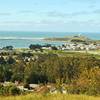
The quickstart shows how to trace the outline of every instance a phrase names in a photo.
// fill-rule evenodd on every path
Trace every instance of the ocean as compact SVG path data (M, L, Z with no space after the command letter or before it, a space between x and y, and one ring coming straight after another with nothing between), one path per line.
M11 45L15 48L28 48L30 44L42 44L40 45L48 44L57 45L61 45L66 42L56 41L58 42L53 41L55 42L46 41L42 40L45 38L60 37L70 36L77 35L81 34L82 35L92 39L99 40L100 40L100 33L96 33L82 32L24 32L10 31L12 32L8 31L0 31L0 48Z

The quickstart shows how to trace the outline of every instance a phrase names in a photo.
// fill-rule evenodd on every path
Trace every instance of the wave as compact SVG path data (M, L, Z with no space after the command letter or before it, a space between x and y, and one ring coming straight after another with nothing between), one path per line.
M25 37L0 37L0 40L43 40L45 38L37 38Z

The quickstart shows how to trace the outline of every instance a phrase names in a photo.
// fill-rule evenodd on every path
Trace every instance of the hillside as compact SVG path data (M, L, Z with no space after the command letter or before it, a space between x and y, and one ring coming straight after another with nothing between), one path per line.
M50 41L61 41L74 42L92 42L94 40L87 38L89 37L78 35L74 35L76 36L68 36L60 38L59 37L53 38L45 38L45 40Z

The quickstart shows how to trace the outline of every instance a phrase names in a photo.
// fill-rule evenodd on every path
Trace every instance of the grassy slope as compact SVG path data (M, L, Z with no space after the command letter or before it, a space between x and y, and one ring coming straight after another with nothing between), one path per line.
M33 94L35 95L30 94L25 96L20 96L12 97L14 96L4 97L0 97L0 100L100 100L100 98L98 97L87 96L81 95L66 95L62 94L50 95L41 95L37 94L39 95L35 94L37 95Z

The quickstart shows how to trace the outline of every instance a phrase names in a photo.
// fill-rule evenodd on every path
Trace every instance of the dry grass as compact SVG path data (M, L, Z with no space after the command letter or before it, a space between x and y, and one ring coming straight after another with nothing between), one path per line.
M0 100L100 100L100 98L98 97L87 96L81 95L69 95L61 94L49 95L35 94L28 94L30 95L20 96L14 96L4 97L0 97Z

